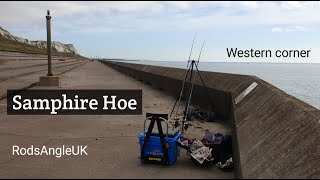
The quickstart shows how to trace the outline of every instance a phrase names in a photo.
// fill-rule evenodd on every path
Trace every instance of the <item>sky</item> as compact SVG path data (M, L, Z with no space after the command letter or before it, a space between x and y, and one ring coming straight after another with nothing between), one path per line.
M197 34L191 59L197 59L202 43L206 41L201 57L201 61L224 62L279 62L302 63L320 63L320 2L316 1L312 2L292 1L288 2L282 1L265 2L245 1L233 2L223 1L219 2L211 1L159 1L155 2L149 1L129 2L121 1L108 1L104 2L98 1L87 1L31 2L12 2L0 1L0 26L14 35L34 40L46 40L46 10L50 10L52 18L52 40L67 43L72 43L80 54L89 57L176 61L187 61L194 35ZM309 58L228 58L226 48L269 50L311 50Z

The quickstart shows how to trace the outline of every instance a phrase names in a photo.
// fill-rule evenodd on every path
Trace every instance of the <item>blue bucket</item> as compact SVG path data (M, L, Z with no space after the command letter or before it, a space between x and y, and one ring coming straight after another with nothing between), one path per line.
M158 157L163 157L162 145L161 144L160 137L158 136L150 136L149 140L145 146L144 155L145 156L149 157L150 162L151 161L153 160L155 161L159 161L160 158ZM174 136L175 137L168 137L167 143L169 146L168 151L169 165L174 165L180 152L180 148L181 147L177 146L177 142L181 135L182 135L181 132L177 132ZM141 152L144 140L145 134L146 133L140 133L139 136L140 152ZM166 137L163 138L166 140Z

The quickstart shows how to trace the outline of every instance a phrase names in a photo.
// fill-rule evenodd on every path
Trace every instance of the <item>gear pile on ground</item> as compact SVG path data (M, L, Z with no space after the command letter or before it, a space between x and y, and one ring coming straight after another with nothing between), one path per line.
M210 162L214 160L214 158L212 158L212 152L211 154L212 149L204 145L201 141L197 140L195 140L190 146L190 152L189 154L190 156L201 164L203 164L203 163L205 160Z
M218 133L214 134L207 130L206 129L203 139L199 140L195 139L191 139L183 136L178 140L178 146L182 147L182 148L187 150L187 154L190 156L191 160L198 164L203 165L207 165L213 162L217 162L216 166L224 170L229 169L233 169L233 162L232 157L233 153L232 146L232 136L228 134L222 134Z

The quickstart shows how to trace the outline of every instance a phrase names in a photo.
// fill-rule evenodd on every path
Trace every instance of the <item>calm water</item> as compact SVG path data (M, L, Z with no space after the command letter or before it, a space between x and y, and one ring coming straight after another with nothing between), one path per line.
M287 93L294 96L299 99L319 109L320 109L320 64L293 64L271 63L240 63L206 62L200 62L199 67L200 70L230 73L239 74L254 75L270 83L283 90ZM176 61L132 61L132 63L155 65L160 66L182 68L186 68L187 64L186 62Z

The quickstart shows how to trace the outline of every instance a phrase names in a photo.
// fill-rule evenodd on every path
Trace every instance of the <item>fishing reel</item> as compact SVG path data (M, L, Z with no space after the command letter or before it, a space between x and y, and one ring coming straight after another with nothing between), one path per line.
M182 131L186 131L189 127L189 123L184 117L184 120L180 120L179 122L179 120L176 116L176 119L175 117L172 124L173 128L177 128L181 126Z
M182 127L185 132L189 127L189 123L187 121L183 123L183 127Z
M180 126L181 124L180 125L179 121L175 121L174 124L174 128L176 128Z

